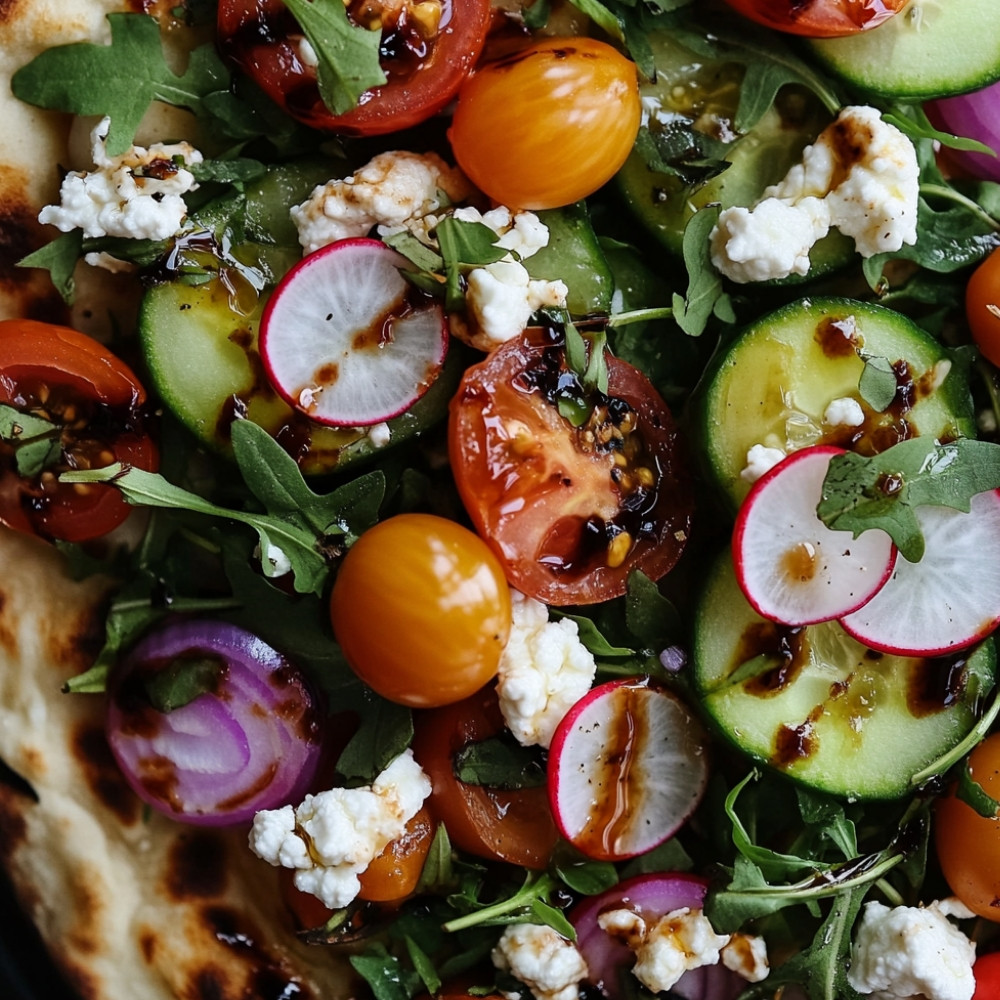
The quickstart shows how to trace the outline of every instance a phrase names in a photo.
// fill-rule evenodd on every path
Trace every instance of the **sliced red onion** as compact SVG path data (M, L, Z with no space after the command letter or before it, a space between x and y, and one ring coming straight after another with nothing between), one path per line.
M941 150L945 160L975 178L1000 181L1000 81L980 90L967 94L930 101L925 104L925 110L932 124L938 129L958 136L977 140L997 152L999 156L990 156L984 153L962 151L949 148Z
M221 621L186 620L170 623L143 638L113 672L108 685L107 735L112 750L127 780L146 803L177 820L199 825L230 825L247 821L259 810L299 802L315 777L321 752L319 696L304 675L283 656L250 632ZM179 663L208 662L214 680L188 703L166 712L155 707L148 690L151 681Z
M569 915L577 934L577 946L588 964L590 982L607 997L616 1000L625 994L621 987L622 979L634 963L634 955L627 946L604 931L598 923L599 914L623 907L633 911L650 923L679 908L702 909L708 881L697 876L683 873L656 873L637 876L617 884L600 895L583 900ZM683 975L671 992L688 1000L733 1000L747 984L740 976L720 964L692 970Z

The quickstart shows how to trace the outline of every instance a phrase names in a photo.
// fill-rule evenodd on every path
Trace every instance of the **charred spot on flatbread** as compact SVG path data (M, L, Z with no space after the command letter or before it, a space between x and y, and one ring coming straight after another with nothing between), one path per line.
M126 827L134 826L141 819L142 811L141 801L126 781L111 752L103 726L96 725L88 721L80 724L74 731L72 751L75 758L79 763L85 779L94 796Z
M18 314L29 318L59 323L66 322L68 315L67 307L51 284L47 272L36 269L19 267L18 262L52 238L37 221L37 209L29 197L29 179L25 171L0 163L0 296L17 304ZM0 0L0 23L16 0Z
M177 900L217 897L225 892L227 880L226 849L217 836L207 832L198 832L179 836L168 857L168 870L165 877L165 887L170 896Z

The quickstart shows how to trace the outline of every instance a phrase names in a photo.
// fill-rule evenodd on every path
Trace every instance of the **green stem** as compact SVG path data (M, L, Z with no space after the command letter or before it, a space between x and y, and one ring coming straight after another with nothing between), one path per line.
M662 319L669 319L673 317L674 312L672 307L652 307L623 312L612 315L607 322L608 328L615 328L649 320Z
M547 874L536 876L532 874L527 878L519 891L508 898L445 923L442 928L448 932L454 932L502 917L507 916L530 905L532 900L545 897L557 886L555 880Z

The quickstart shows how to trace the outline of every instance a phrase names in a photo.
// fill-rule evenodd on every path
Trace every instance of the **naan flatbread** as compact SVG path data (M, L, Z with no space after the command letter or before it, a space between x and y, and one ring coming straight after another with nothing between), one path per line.
M102 606L110 587L106 580L71 581L55 548L0 527L0 758L17 777L0 781L0 862L57 964L81 997L96 1000L334 1000L352 993L348 962L341 953L301 943L280 891L278 873L249 852L245 827L219 831L182 825L144 809L115 766L103 733L103 697L60 693L65 680L89 666L103 634ZM110 325L109 313L128 311L130 291L102 272L81 264L78 306L69 311L53 288L46 272L15 267L18 260L54 236L35 221L40 206L58 199L60 169L87 165L72 162L69 118L23 105L10 95L10 75L46 47L76 40L108 41L107 13L128 6L111 0L0 0L0 318L23 316L69 323L92 333ZM154 6L137 2L132 9Z

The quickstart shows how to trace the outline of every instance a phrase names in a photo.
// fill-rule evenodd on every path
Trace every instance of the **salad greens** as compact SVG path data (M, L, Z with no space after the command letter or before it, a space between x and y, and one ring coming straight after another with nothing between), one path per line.
M812 1000L858 1000L845 972L858 913L870 897L907 905L944 891L927 851L933 798L953 776L960 797L986 816L998 806L968 772L967 754L988 732L1000 702L995 698L978 725L899 802L848 802L751 766L737 751L719 744L713 781L697 814L676 838L646 856L616 864L589 859L562 843L547 870L525 872L463 856L439 824L421 875L419 894L392 913L352 905L302 936L319 947L356 942L358 919L371 939L350 961L378 1000L408 1000L486 964L501 927L520 922L544 924L573 940L567 901L600 893L630 875L668 868L703 872L713 879L705 910L720 933L751 929L791 956L741 994L742 1000L761 1000L794 983ZM76 572L113 571L121 582L107 609L105 642L92 667L67 685L77 695L101 691L117 657L145 630L170 614L212 612L248 626L311 669L337 707L357 713L359 727L338 753L336 771L349 787L370 783L414 738L413 711L370 692L353 676L332 636L324 600L341 559L364 530L394 513L434 508L461 519L461 504L444 468L442 426L427 426L408 444L307 481L296 461L266 430L242 418L231 423L232 467L206 451L166 412L161 473L117 465L62 474L63 483L112 483L131 504L151 510L149 527L139 547L97 561L84 547L64 546ZM920 106L881 99L882 116L912 140L919 156L920 194L916 244L869 258L805 284L773 282L757 287L727 283L713 264L708 240L722 209L714 202L693 212L683 229L680 258L671 259L637 220L622 214L613 186L566 210L588 231L554 250L546 266L584 259L615 278L611 316L545 314L565 330L567 375L556 405L572 426L584 426L608 384L607 351L643 370L689 426L696 420L699 379L713 355L734 341L741 326L802 293L840 291L907 314L961 357L968 350L961 312L967 271L1000 244L1000 184L945 178L935 159L939 145L983 151L982 143L935 130ZM184 107L222 141L195 171L200 184L183 237L204 237L210 252L179 260L173 241L84 239L79 232L65 233L21 262L47 270L67 302L73 298L73 269L82 254L103 250L145 269L150 280L206 284L231 267L260 291L274 279L276 239L259 221L250 190L293 156L329 154L333 141L283 120L255 89L236 77L211 43L196 46L182 75L168 67L157 21L144 15L110 14L111 45L79 44L48 50L14 75L13 93L35 105L81 115L111 116L107 154L129 150L141 120L154 100ZM791 42L763 30L726 30L726 21L687 0L572 0L597 28L624 45L648 81L657 75L650 33L667 32L698 58L727 60L741 70L731 135L710 134L688 119L642 125L634 148L647 167L680 183L685 194L736 169L729 154L789 90L833 114L856 97L845 84L815 70ZM997 411L982 440L915 437L871 456L848 451L831 461L818 514L831 529L888 531L905 559L919 561L925 544L913 509L925 504L968 510L972 495L1000 487ZM713 499L706 497L693 555L660 583L635 570L623 596L591 606L552 609L553 618L571 621L597 664L597 681L644 674L694 700L686 665L692 608L709 554L730 530ZM352 26L340 0L285 0L317 56L320 93L338 113L385 79L379 61L380 32ZM384 239L410 261L409 280L456 314L466 310L467 272L508 256L491 227L446 216L436 226L434 247L403 230ZM455 758L456 774L466 784L507 790L544 785L546 753L501 736L468 745ZM36 476L58 457L53 423L0 405L0 439L14 449L19 473ZM857 393L872 410L884 413L897 397L897 378L889 358L866 355ZM155 694L168 711L214 683L213 663L198 662ZM969 365L968 377L979 410L998 410L996 373ZM537 0L523 11L528 28L544 27L553 5ZM482 989L519 986L491 969ZM177 11L212 20L211 6L191 3Z

